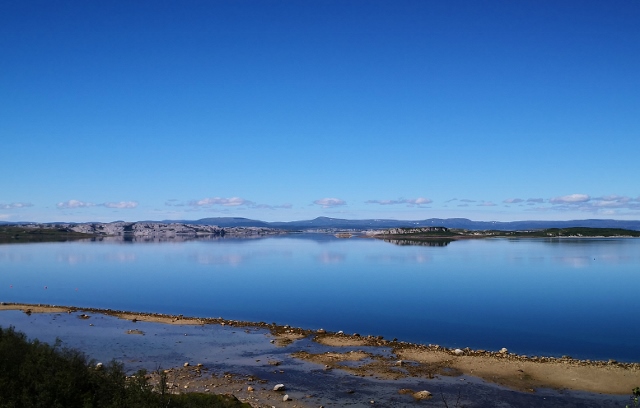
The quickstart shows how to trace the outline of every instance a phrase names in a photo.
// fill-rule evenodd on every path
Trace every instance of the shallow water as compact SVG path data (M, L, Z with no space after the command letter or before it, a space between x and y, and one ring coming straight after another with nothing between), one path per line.
M14 245L0 245L0 301L53 304L279 323L302 327L378 335L406 341L493 350L505 347L516 353L531 355L570 355L576 358L640 361L640 326L634 324L640 301L635 294L640 283L640 239L602 239L522 240L490 239L457 241L439 246L398 245L371 239L339 239L325 235L300 235L259 239L230 239L156 243L122 242L81 242Z
M263 386L270 390L276 383L285 383L289 395L312 406L336 406L369 407L373 399L375 406L412 407L426 404L415 402L410 395L402 395L397 392L403 388L432 390L435 397L425 403L429 406L444 407L443 398L453 407L458 398L461 405L470 408L493 407L579 407L583 408L622 407L629 401L627 396L602 395L582 392L539 389L534 393L523 393L485 382L467 375L454 377L438 376L432 379L416 378L390 380L354 376L340 370L324 370L321 365L292 358L291 353L302 351L321 353L328 351L346 352L356 350L386 355L389 349L362 346L354 347L333 347L321 345L307 338L296 341L285 347L279 347L269 342L272 338L267 330L215 325L176 325L125 320L97 313L90 313L90 319L80 319L81 312L28 314L18 311L0 311L0 327L12 325L32 338L51 343L60 340L62 345L82 350L97 361L107 362L114 359L123 363L130 373L142 368L152 372L158 368L179 367L185 362L202 363L207 372L218 376L226 372L267 380ZM127 334L127 330L140 330L145 334ZM277 368L269 364L270 360L280 361Z

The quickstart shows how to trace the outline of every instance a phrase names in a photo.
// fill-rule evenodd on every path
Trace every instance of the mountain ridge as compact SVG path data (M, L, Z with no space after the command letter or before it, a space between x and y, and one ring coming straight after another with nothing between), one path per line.
M372 219L345 219L326 217L318 217L310 220L284 221L271 222L240 217L211 217L194 220L167 220L155 221L147 220L138 222L178 223L193 225L205 225L223 227L252 227L273 228L291 231L322 230L330 229L355 230L369 230L395 228L428 227L436 226L456 229L513 231L534 230L552 228L586 227L593 228L617 228L640 231L640 220L589 219L556 221L542 220L500 221L475 221L465 218L432 218L420 220ZM60 222L37 223L33 222L14 222L0 221L0 225L35 224L59 224ZM70 224L87 224L87 222L67 223Z
M161 222L179 222L198 225L216 225L222 227L241 226L264 227L291 230L330 229L379 229L409 227L443 226L449 228L476 230L521 230L555 228L583 227L598 228L620 228L640 231L640 220L585 219L581 220L551 221L526 220L522 221L475 221L465 218L432 218L421 220L369 219L345 219L325 217L318 217L314 219L283 222L270 222L239 217L215 217L196 220L165 220Z

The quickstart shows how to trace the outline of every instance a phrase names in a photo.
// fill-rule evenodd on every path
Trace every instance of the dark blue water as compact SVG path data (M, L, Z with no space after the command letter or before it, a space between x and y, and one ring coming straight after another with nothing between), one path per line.
M441 247L401 246L370 239L345 239L310 235L278 238L160 243L92 242L0 245L0 300L6 302L43 303L271 322L296 326L377 335L407 341L492 350L507 347L510 351L529 355L570 355L576 358L640 361L640 327L637 323L637 312L640 308L640 239L510 240L502 239L457 241Z

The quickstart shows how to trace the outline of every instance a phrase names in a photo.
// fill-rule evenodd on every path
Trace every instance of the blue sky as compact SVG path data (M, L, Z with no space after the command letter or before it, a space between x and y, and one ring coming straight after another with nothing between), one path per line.
M88 221L190 219L231 215L280 222L318 217L413 219L463 217L479 220L572 219L595 218L640 219L640 1L287 1L53 1L5 0L0 3L0 221Z

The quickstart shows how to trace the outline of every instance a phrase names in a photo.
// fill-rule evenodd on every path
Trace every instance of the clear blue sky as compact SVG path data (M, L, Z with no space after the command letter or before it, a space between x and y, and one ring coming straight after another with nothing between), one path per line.
M640 1L391 1L363 0L95 1L3 0L0 7L0 221L89 221L187 219L221 216L236 216L275 221L299 220L317 217L413 219L463 217L479 220L570 219L595 218L640 219Z

